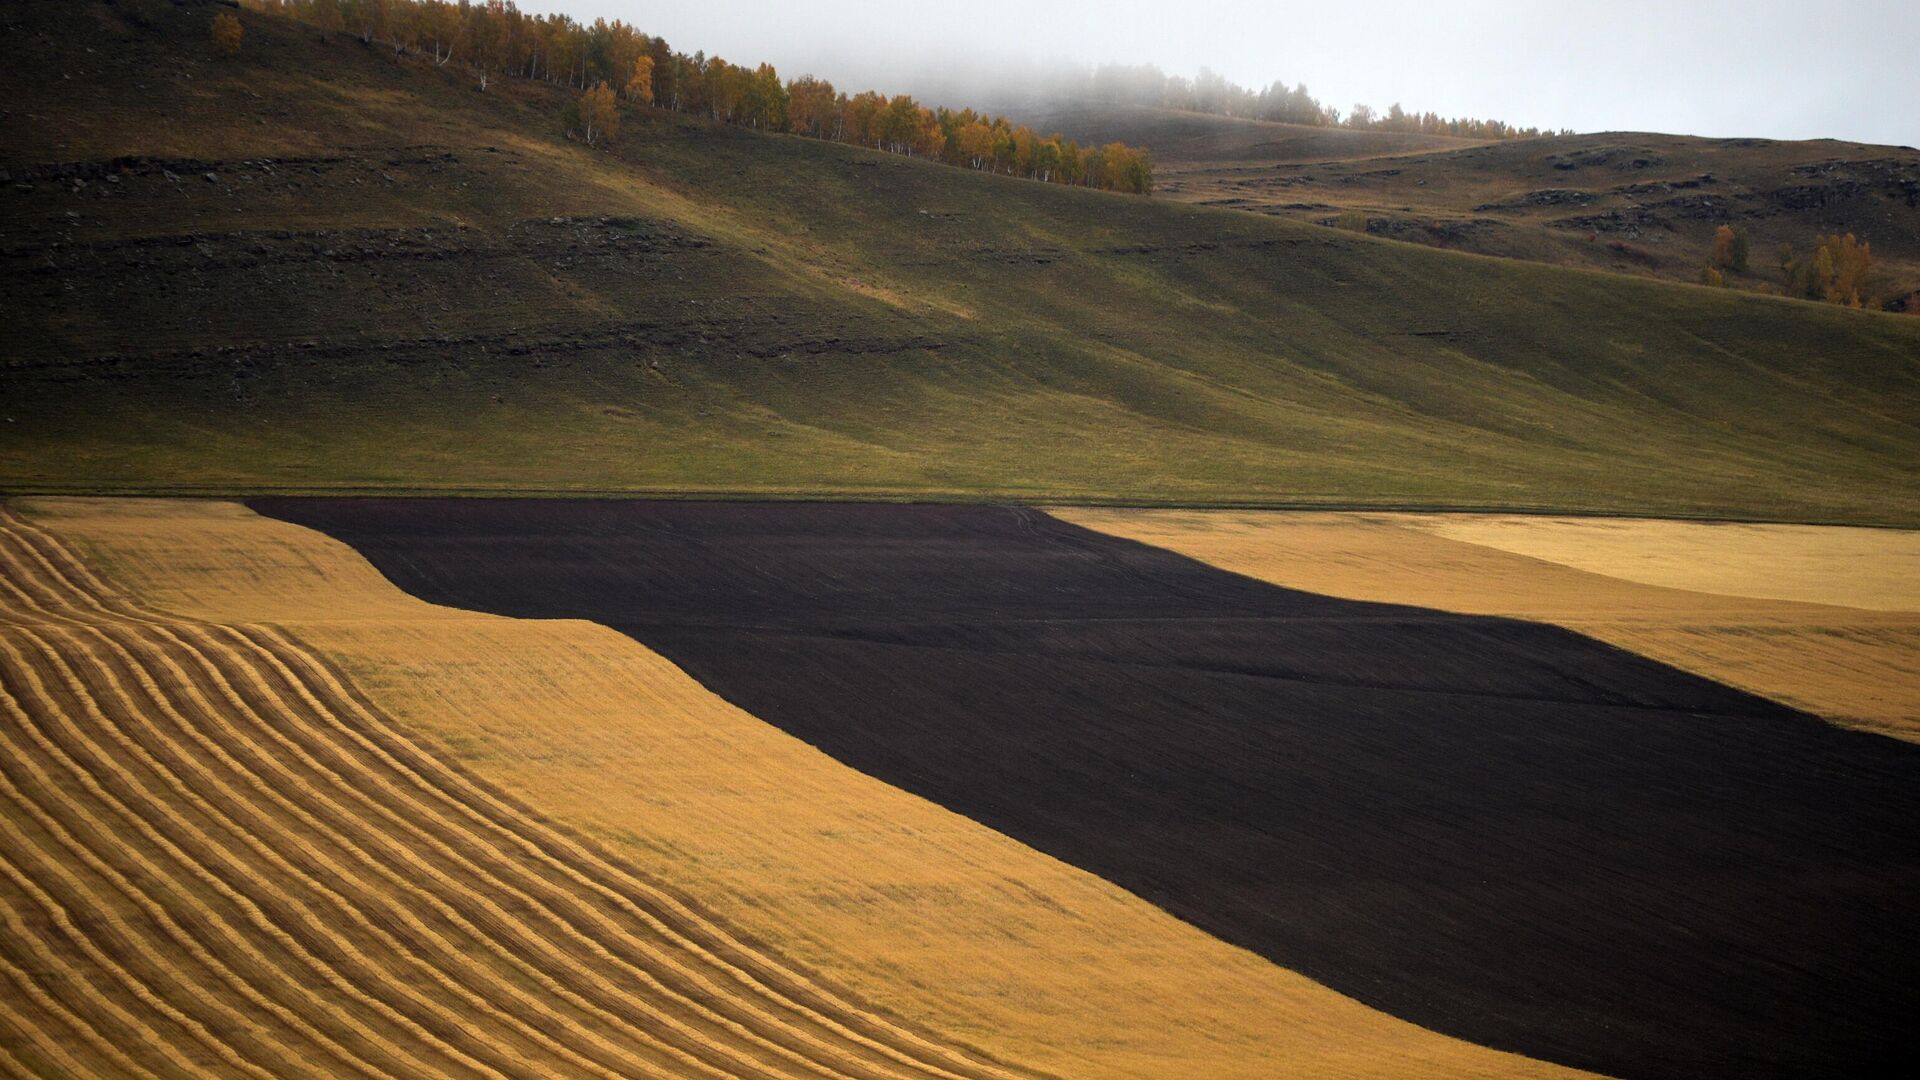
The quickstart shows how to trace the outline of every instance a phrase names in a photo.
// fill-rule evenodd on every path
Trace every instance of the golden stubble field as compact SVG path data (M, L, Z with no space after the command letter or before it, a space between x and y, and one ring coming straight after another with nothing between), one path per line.
M1537 518L1500 515L1119 510L1076 508L1052 511L1069 522L1176 551L1213 565L1283 586L1348 598L1552 622L1652 658L1800 708L1841 724L1920 742L1920 533L1901 530L1676 522L1638 519Z
M389 1074L486 1072L986 1076L1551 1075L1565 1070L1436 1035L1378 1012L1198 931L1110 884L846 767L722 701L634 640L589 622L512 620L434 607L399 593L349 547L225 502L29 500L5 523L4 670L16 702L6 798L33 811L0 844L16 872L1 895L12 923L4 1048L95 1072L127 1054L155 1072L283 1073L291 1061L374 1062ZM104 924L55 916L118 890Z
M164 614L106 584L63 535L0 508L0 743L0 984L0 1060L31 1075L314 1076L741 1075L1004 1077L1030 1075L870 1010L737 935L705 910L417 743L418 732L371 701L285 625ZM370 619L379 604L315 592L321 618ZM214 544L191 556L147 564L202 576L234 549ZM167 534L167 518L108 510L106 517L132 533Z

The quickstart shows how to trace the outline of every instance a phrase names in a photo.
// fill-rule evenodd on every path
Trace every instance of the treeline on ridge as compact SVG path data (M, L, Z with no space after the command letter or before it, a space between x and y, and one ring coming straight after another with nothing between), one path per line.
M1106 64L1050 79L1046 93L1056 97L1148 106L1302 125L1453 136L1490 140L1537 137L1556 133L1535 127L1517 127L1496 119L1448 118L1433 112L1408 112L1397 102L1382 113L1365 104L1355 104L1346 114L1315 99L1303 82L1290 88L1279 80L1257 90L1241 86L1203 66L1193 79L1164 73L1157 65Z
M726 123L853 144L979 170L1049 182L1141 194L1152 191L1152 165L1146 150L1117 142L1085 148L1056 134L1045 137L1005 119L967 109L929 108L907 95L849 94L812 75L783 82L772 65L744 66L698 52L689 55L620 21L584 23L565 14L529 15L508 0L244 0L244 6L389 45L397 53L418 52L442 66L457 60L473 71L483 91L494 77L514 76L583 90L582 101L569 111L570 122L591 142L613 133L618 120L608 112L615 92L633 102L701 115Z

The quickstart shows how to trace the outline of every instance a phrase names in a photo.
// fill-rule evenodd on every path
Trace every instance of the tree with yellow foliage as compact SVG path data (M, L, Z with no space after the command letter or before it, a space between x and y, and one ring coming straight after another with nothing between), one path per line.
M1145 148L1130 147L1120 142L1112 142L1102 148L1101 152L1107 182L1104 186L1111 190L1144 195L1150 194L1152 186L1150 163Z
M608 84L602 81L583 93L577 103L579 129L585 142L591 145L610 139L617 134L619 123L618 111L614 93Z
M747 88L750 74L716 55L708 59L702 71L706 102L711 117L724 122L734 122Z
M643 105L650 105L654 103L654 58L650 55L642 54L635 59L625 90L629 99Z
M1862 294L1871 265L1870 245L1858 240L1850 233L1821 238L1814 259L1814 276L1816 285L1827 302L1857 308L1863 307Z
M619 120L616 98L709 117L721 122L856 144L936 162L1053 183L1081 185L1146 194L1152 189L1151 167L1145 150L1120 144L1082 148L1056 134L1049 137L969 109L930 108L905 95L889 97L873 91L850 95L810 76L783 83L772 64L737 65L701 52L685 54L619 20L596 19L590 24L564 14L527 14L512 0L238 0L247 7L304 20L326 31L350 29L367 43L384 42L398 55L419 51L440 67L459 59L487 90L494 78L511 76L584 91L563 105L563 130L596 145L613 137ZM215 45L224 53L238 47L239 20L225 13L215 21ZM1250 95L1213 76L1203 89L1223 101ZM1400 120L1412 125L1418 118L1403 113ZM1151 69L1156 85L1167 80Z
M994 142L994 132L991 126L976 119L968 122L959 128L956 137L956 147L965 165L975 169L984 169L991 160Z
M211 38L214 50L218 55L228 56L236 54L240 50L244 33L243 27L238 17L231 13L223 12L216 15L212 21Z
M1781 253L1782 269L1785 275L1788 294L1855 308L1865 307L1871 263L1870 245L1849 234L1818 237L1813 253L1805 259L1793 260L1790 250L1783 246Z
M914 136L913 148L912 152L930 159L940 159L945 152L946 146L946 137L935 113L924 107L918 107L918 129Z
M740 69L743 89L742 94L740 122L748 126L779 131L786 131L789 121L789 94L772 64L761 63L751 72Z
M878 148L884 134L880 120L887 107L887 99L874 91L865 91L853 96L847 103L845 125L846 137L853 142Z
M895 95L878 114L874 122L877 126L878 146L895 153L912 154L921 131L919 106L910 95Z
M1710 262L1716 269L1730 269L1744 273L1748 269L1749 239L1746 230L1723 224L1716 229L1712 244Z
M834 125L837 110L835 89L831 83L808 75L792 81L786 87L788 102L787 109L789 130L795 133L821 138L829 137Z

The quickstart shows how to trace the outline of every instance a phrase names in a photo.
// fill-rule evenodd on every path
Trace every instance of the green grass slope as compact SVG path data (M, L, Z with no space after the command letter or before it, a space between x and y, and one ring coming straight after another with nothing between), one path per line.
M214 61L205 44L212 5L28 1L0 13L21 62L0 69L0 309L0 487L13 491L214 492L312 491L577 492L1530 508L1920 524L1920 320L1437 251L1230 211L1023 182L636 109L608 152L558 137L559 91L503 80L483 95L461 72L249 14L242 55Z

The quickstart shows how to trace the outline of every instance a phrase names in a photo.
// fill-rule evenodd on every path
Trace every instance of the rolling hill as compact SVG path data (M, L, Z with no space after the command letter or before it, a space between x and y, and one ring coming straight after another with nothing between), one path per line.
M608 151L560 137L562 91L508 79L483 93L456 70L248 12L242 53L215 60L205 40L213 5L32 1L6 10L19 59L1 74L0 299L12 321L0 358L0 485L15 492L592 492L1238 504L1536 508L1909 524L1920 522L1920 320L1444 252L1226 210L1035 184L633 107Z
M1455 250L1694 282L1706 262L1715 229L1724 224L1749 230L1752 255L1748 272L1727 275L1735 287L1764 290L1779 287L1778 250L1784 243L1804 257L1821 234L1852 233L1873 244L1881 297L1903 305L1920 284L1920 150L1828 140L1790 141L1609 132L1486 143L1436 136L1295 126L1138 107L1091 107L1037 110L1036 126L1080 138L1116 139L1149 147L1156 161L1159 194L1184 202L1244 210L1324 225L1349 212L1365 216L1370 234Z
M1673 265L1558 267L1564 213L1674 213L1700 190L1772 198L1759 171L1807 165L1801 145L1726 145L1712 183L1684 172L1701 141L1637 136L1495 145L1136 111L1067 116L1085 138L1159 142L1170 199L1039 184L622 103L620 131L593 147L562 134L569 89L498 77L211 0L17 0L0 17L0 863L0 1072L25 1075L1138 1078L1908 1075L1920 953L1920 532L1582 517L1594 513L1920 525L1920 320L1652 280ZM1397 242L1317 223L1392 196L1410 213L1505 221L1516 246ZM1346 192L1320 209L1192 205L1254 175ZM1873 148L1853 148L1809 188L1865 187L1818 212L1892 211ZM215 56L209 24L237 10L239 54ZM1404 513L1412 507L1558 511L1567 516ZM1534 198L1569 173L1592 199Z

